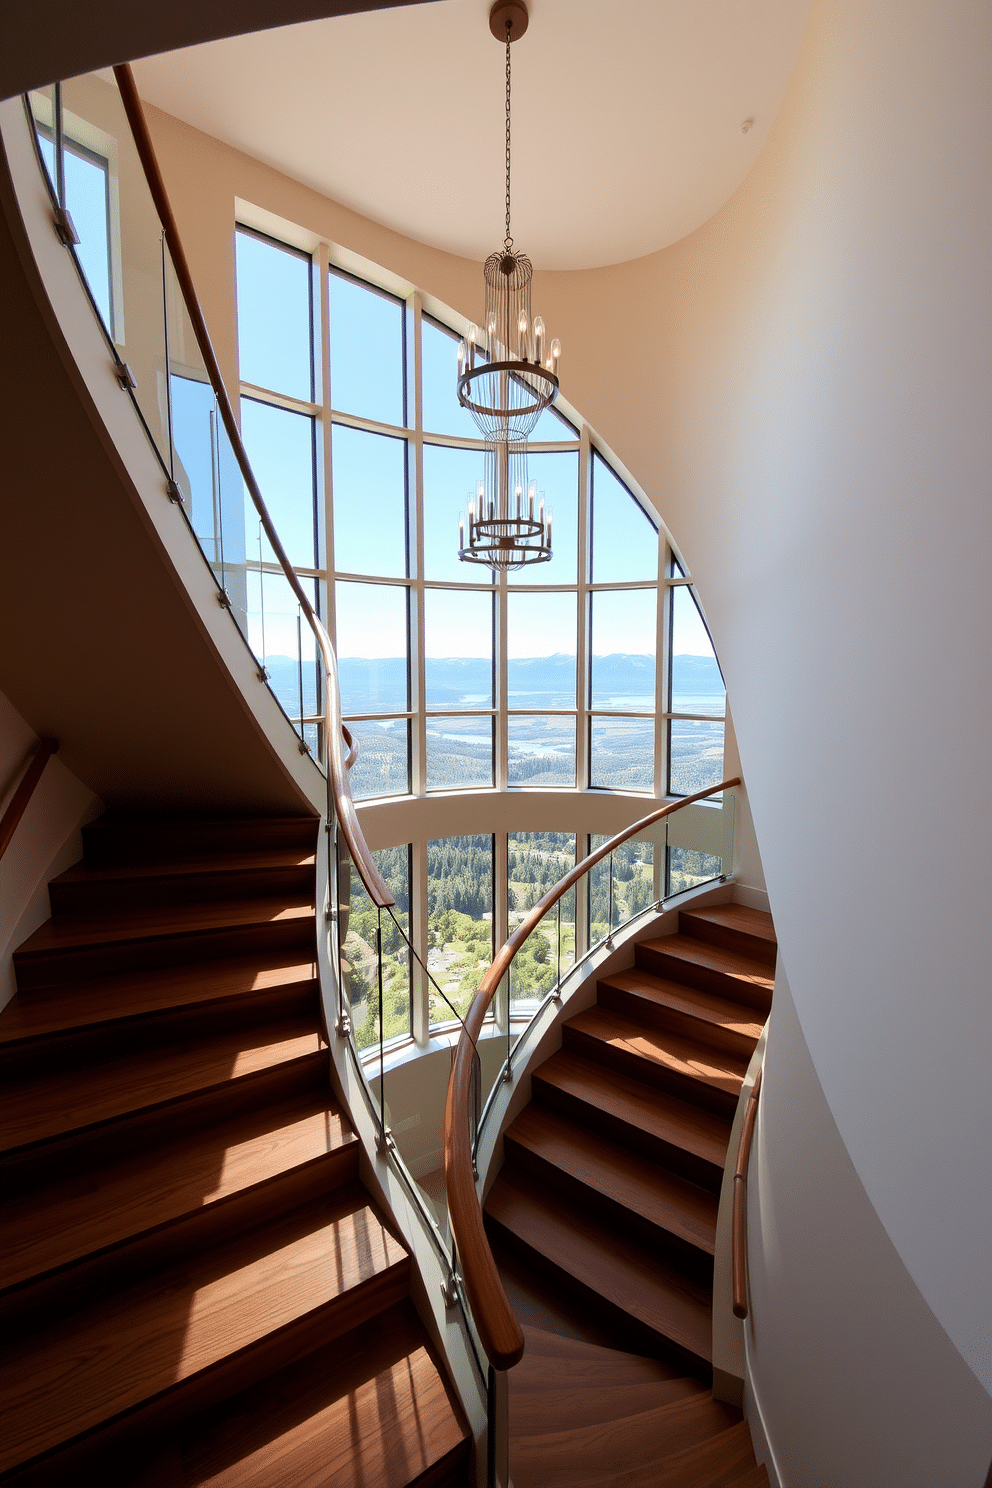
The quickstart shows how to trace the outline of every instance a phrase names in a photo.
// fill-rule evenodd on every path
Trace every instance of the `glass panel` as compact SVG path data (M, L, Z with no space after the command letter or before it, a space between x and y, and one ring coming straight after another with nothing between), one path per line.
M313 418L244 397L241 402L242 437L267 509L293 566L313 568L317 562L316 530L315 423ZM257 511L245 492L245 525L250 537L250 555L268 563L275 561L275 554L261 532Z
M577 578L578 489L579 452L545 452L528 454L528 481L536 483L539 492L543 492L547 508L553 514L552 558L548 563L536 564L517 570L509 575L511 585L538 584L542 586L574 584Z
M355 800L408 793L410 788L409 779L409 720L348 721L347 726L358 748L358 754L350 773L351 790Z
M426 728L426 773L428 790L443 790L470 787L490 787L494 784L493 761L493 720L491 716L484 717L428 717Z
M596 591L591 596L591 701L594 708L634 711L653 711L655 702L655 665L657 622L657 590Z
M424 316L421 321L422 335L422 373L423 429L429 432L478 439L483 436L470 413L459 404L457 397L457 346L460 338Z
M236 234L237 311L240 380L305 401L313 401L312 270L310 258L239 227Z
M335 567L338 571L398 577L407 576L407 441L356 429L343 425L334 425L332 438L334 537Z
M76 252L107 331L113 340L113 319L111 273L109 165L107 159L66 138L64 146L65 203L80 239Z
M404 586L388 586L346 581L336 584L336 642L343 714L352 714L405 711L409 707L408 666L408 589Z
M64 132L68 147L66 154L67 198L70 177L74 178L74 193L92 193L87 206L76 195L68 203L72 216L81 215L76 227L89 241L80 245L80 261L99 301L98 279L103 286L105 321L113 321L113 339L136 381L133 397L167 470L170 462L170 450L163 305L163 256L161 227L113 77L93 74L71 79L62 85ZM82 166L82 154L74 161L69 158L76 146L90 158L113 162L109 174Z
M594 717L590 720L590 787L623 790L652 790L654 783L654 721L624 718Z
M667 895L674 895L719 876L722 872L722 861L720 857L679 847L670 847L668 858L668 880Z
M494 596L489 592L426 590L425 595L425 636L426 702L427 708L493 708L493 636Z
M668 793L672 795L687 795L719 783L723 777L724 722L694 721L672 719L669 726L669 782Z
M49 178L57 196L57 177L55 163L54 134L55 124L55 86L54 84L33 90L28 95L41 155Z
M262 573L253 568L248 573L248 640L255 654L269 673L269 686L289 718L295 722L302 716L317 715L319 703L318 666L315 639L307 621L302 617L298 601L283 573ZM314 581L303 580L304 585L316 601Z
M725 689L709 635L692 595L686 585L671 588L671 642L672 658L670 711L723 717L725 713Z
M347 922L347 932L342 945L342 971L350 1006L356 1044L360 1050L379 1043L377 931L381 922L383 962L383 1038L387 1040L410 1033L410 996L409 949L388 911L382 911L381 921L353 866L351 872L351 894ZM396 901L395 914L403 928L409 933L409 845L376 850L372 855L382 876Z
M575 865L575 838L573 833L531 833L508 834L508 922L511 933L521 923L527 912ZM561 900L561 942L559 956L558 911L555 907L545 915L514 959L510 975L510 1002L538 1002L552 990L574 960L575 928L575 887Z
M487 834L444 838L427 842L428 892L428 969L459 1015L464 1016L493 957L493 929L494 839ZM430 1024L451 1021L451 1009L432 987L430 991Z
M627 582L657 578L657 531L624 484L600 456L594 455L592 465L591 538L591 580L598 583Z
M354 280L332 271L329 277L330 301L331 403L335 410L398 426L405 424L405 310L401 303Z
M426 578L464 583L487 583L491 581L491 570L466 564L458 558L458 523L476 489L477 482L483 477L483 452L425 444L423 454L424 470L424 565Z
M511 593L507 597L508 652L507 670L508 704L511 708L573 708L575 704L577 622L577 601L574 593Z
M530 443L560 442L578 440L579 434L564 417L553 408L548 408L541 414L535 427L530 436Z
M589 870L589 942L594 944L651 906L656 900L654 885L654 842L638 836L621 845L612 855L612 911L610 857L605 858ZM604 835L591 834L589 838L589 852L593 851L608 839Z
M576 752L576 721L574 716L552 716L510 715L508 722L508 781L511 786L570 787L575 786Z

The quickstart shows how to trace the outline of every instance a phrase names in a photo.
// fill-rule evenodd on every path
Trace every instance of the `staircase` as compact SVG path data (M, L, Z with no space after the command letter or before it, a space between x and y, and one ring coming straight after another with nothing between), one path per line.
M44 1485L80 1481L146 1488L300 1488L304 1485L446 1488L467 1482L470 1441L461 1413L409 1298L410 1259L358 1179L358 1142L332 1095L315 966L315 821L297 818L104 818L84 830L84 860L50 885L52 916L14 955L19 992L0 1017L5 1099L0 1125L0 1166L6 1202L0 1304L6 1346L1 1391L0 1484Z
M777 946L770 916L735 904L681 910L678 934L638 943L633 968L600 979L597 1004L564 1023L562 1048L532 1072L532 1101L505 1132L503 1167L485 1203L487 1226L511 1301L527 1328L524 1361L510 1373L511 1466L515 1488L620 1488L756 1488L768 1480L753 1458L747 1425L738 1412L711 1397L712 1282L718 1200L734 1114L744 1077L770 1006Z

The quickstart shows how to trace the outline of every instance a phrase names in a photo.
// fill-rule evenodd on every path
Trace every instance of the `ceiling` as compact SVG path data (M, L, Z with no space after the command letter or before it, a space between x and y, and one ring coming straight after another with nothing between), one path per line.
M517 245L541 268L574 269L622 262L662 248L691 232L715 213L741 183L767 136L795 66L810 0L532 0L529 29L513 47L513 233ZM433 246L481 261L503 238L504 54L487 27L491 0L439 0L435 3L344 16L256 33L145 59L134 64L140 91L148 101L386 226Z

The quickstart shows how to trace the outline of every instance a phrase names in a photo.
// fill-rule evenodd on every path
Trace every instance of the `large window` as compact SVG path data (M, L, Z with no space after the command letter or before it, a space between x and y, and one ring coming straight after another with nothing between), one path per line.
M543 415L531 443L530 474L554 515L554 559L504 576L458 561L456 524L483 470L478 430L455 396L457 333L423 312L417 291L400 297L337 268L325 246L312 255L239 227L237 259L243 426L248 447L287 550L301 573L317 581L317 602L337 644L345 716L361 753L351 781L357 798L466 789L592 789L682 795L720 778L723 734L722 680L686 574L644 509L584 428L576 429L553 410ZM248 562L261 576L254 586L254 625L270 675L297 674L293 712L314 718L320 706L318 679L299 681L298 647L274 650L291 619L267 595L276 585L274 560L248 511Z

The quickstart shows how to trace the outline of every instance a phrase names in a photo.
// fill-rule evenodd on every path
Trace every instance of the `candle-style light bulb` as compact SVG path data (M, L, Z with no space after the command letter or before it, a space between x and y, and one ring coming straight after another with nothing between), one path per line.
M478 327L473 323L469 328L467 343L467 369L470 373L474 369L475 361L476 344L478 333Z
M552 530L552 514L550 511L547 516L546 527L546 545L550 548L551 546Z
M521 310L518 319L518 355L520 360L524 361L528 360L528 336L529 326L526 311Z
M545 329L543 318L539 315L534 318L533 324L534 340L534 359L539 365L543 363L544 357L544 345Z
M495 313L491 313L487 322L487 330L488 348L490 360L495 359L495 348L497 321Z
M561 353L561 344L558 338L554 338L551 343L550 349L551 371L556 377L558 374L559 361Z
M464 520L460 518L459 521L459 551L464 550L465 544Z
M542 498L539 505L538 514L538 521L543 527L545 510L545 500Z
M534 519L534 509L536 494L536 482L531 481L528 490L529 515L529 519L532 523Z
M467 341L463 337L458 344L457 353L458 377L460 378L463 374L467 356Z

